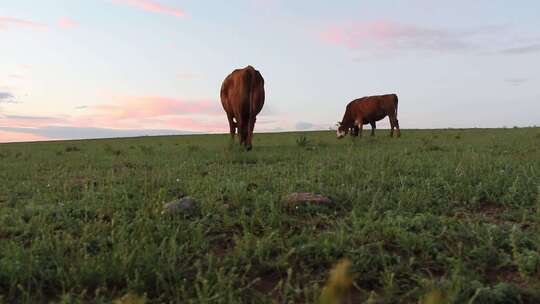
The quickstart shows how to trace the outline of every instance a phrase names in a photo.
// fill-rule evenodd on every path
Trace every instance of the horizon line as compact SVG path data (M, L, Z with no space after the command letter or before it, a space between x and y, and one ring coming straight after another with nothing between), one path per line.
M125 139L134 139L152 137L175 137L194 136L217 135L230 135L230 133L226 132L215 133L211 132L181 131L179 132L190 132L183 134L173 134L151 135L107 137L62 139L40 140L19 141L9 142L0 142L0 145L40 143L53 143L75 141L88 141L105 140L116 139L120 140ZM527 126L521 127L517 126L507 127L506 126L500 127L469 127L465 128L459 127L435 128L400 128L400 130L422 131L425 130L478 130L511 129L540 128L540 126L533 125L531 126ZM335 132L335 130L320 130L298 130L286 131L288 130L280 131L261 131L254 134L265 134L297 133L329 132ZM391 130L388 128L377 128L377 130Z

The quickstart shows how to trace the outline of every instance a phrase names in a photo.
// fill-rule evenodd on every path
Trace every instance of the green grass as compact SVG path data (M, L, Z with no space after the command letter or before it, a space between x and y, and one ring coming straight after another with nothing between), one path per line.
M516 129L404 130L400 139L388 138L388 130L379 130L376 137L337 140L332 132L255 134L253 151L245 153L225 135L216 135L8 144L0 145L0 302L109 302L128 293L143 295L151 302L228 303L315 302L333 266L340 258L349 258L354 278L351 303L362 303L369 299L375 303L416 302L434 289L453 303L538 303L540 286L540 128ZM329 206L304 206L289 209L283 201L285 194L307 190L329 196L334 202ZM172 218L161 215L162 206L180 193L196 198L199 206L196 213Z

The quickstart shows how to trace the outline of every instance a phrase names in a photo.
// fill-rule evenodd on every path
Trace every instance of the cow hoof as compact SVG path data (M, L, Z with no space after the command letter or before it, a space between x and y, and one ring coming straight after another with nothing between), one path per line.
M250 151L252 148L252 146L251 145L247 145L246 147L246 151Z

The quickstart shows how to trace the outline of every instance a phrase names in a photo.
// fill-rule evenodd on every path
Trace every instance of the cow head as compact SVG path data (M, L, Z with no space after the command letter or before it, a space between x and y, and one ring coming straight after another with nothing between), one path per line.
M337 128L336 134L338 139L340 139L344 137L347 133L348 129L340 122L339 122L336 124Z

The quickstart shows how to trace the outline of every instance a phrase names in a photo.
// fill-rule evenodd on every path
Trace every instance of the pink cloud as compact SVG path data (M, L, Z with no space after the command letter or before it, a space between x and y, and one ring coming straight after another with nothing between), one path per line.
M30 128L41 127L51 125L60 125L69 123L69 121L64 118L58 117L31 116L26 115L0 115L0 126L6 126L22 128Z
M58 26L61 28L68 29L76 27L79 25L78 22L72 19L67 17L63 17L58 20Z
M84 107L70 115L37 116L0 113L0 127L23 128L40 128L53 126L74 127L112 128L123 129L164 129L179 128L183 130L200 131L214 131L224 129L227 125L226 117L218 101L203 100L199 101L186 101L165 97L146 97L120 97L112 98L113 103ZM11 98L12 95L6 92L1 92L5 98Z
M163 124L171 128L176 129L195 131L206 132L225 132L229 130L227 120L225 114L224 114L222 119L216 118L201 117L197 118L183 117L168 118L162 121Z
M48 140L52 140L52 138L44 137L39 135L28 133L17 132L1 131L0 129L0 143L18 142L39 141Z
M425 27L421 26L405 24L384 20L374 20L376 21L356 22L345 25L338 25L330 26L319 34L320 38L326 43L343 46L350 49L377 50L383 50L388 51L413 49L417 50L440 51L465 50L475 47L475 41L470 37L481 35L494 34L499 32L504 28L500 27L487 27L470 30L455 30Z
M104 134L114 136L133 136L133 134L160 134L170 134L176 130L180 132L185 131L219 133L227 133L229 128L226 116L219 101L213 100L207 100L191 101L173 98L157 96L129 96L125 97L112 97L110 103L85 107L68 115L38 116L6 114L0 114L0 132L13 132L8 135L4 135L3 141L20 141L43 140L47 138L32 137L29 135L48 136L52 138L83 138L100 137ZM293 125L290 121L281 117L274 117L260 116L257 122L256 132L272 131L277 126L292 129Z
M195 121L215 121L218 115L225 117L219 101L202 100L198 101L187 101L173 98L145 96L142 97L133 96L129 97L120 97L112 98L112 103L89 106L84 109L84 113L74 118L78 125L106 127L113 128L175 128L181 126L172 122L186 121L182 129L192 130L193 124L189 124L191 118ZM213 129L215 126L208 124L198 124L194 131L211 131L203 129L207 126ZM226 118L223 118L223 124L226 125Z
M99 113L113 116L117 119L148 118L173 115L191 115L195 114L214 115L221 112L221 104L217 101L204 100L198 101L187 101L165 97L119 97L115 98L116 102L111 104L101 104L90 108Z
M1 17L0 15L0 30L5 30L11 27L20 27L34 29L46 29L46 25L37 22L9 17Z
M167 6L165 6L155 1L149 0L112 0L118 3L123 4L137 8L145 11L172 15L176 17L183 17L186 15L184 11L180 9Z

